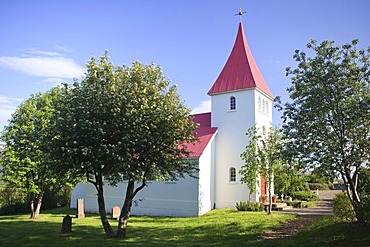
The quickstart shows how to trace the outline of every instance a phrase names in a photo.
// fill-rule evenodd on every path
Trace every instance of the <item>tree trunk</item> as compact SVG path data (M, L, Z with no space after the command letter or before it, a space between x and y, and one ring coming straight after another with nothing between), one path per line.
M33 193L31 193L30 198L30 199L29 203L31 212L30 215L30 219L33 219L34 211L34 205L35 197Z
M269 178L268 187L268 191L269 203L268 210L268 214L271 214L272 208L272 199L271 186L271 182Z
M356 186L355 187L354 182L351 177L347 178L346 191L349 198L354 209L354 211L356 215L357 221L360 223L365 223L365 221L359 209L361 200L358 194Z
M132 203L134 196L134 181L129 181L127 187L125 199L121 212L119 219L116 235L117 238L125 238L127 229L128 222L130 214Z
M42 199L43 199L44 192L39 192L41 193L37 196L36 207L35 207L34 203L35 203L33 199L32 207L31 218L34 219L38 219L39 217L41 207L42 203Z
M96 181L95 186L97 191L98 201L98 205L101 222L105 231L107 237L112 237L114 236L114 232L107 218L105 206L105 203L103 191L103 186L102 177L98 175L96 177L95 175Z

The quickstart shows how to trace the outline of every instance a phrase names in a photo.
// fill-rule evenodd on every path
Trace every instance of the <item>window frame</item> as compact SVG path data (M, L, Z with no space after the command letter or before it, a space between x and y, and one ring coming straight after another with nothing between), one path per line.
M237 105L236 98L235 96L231 96L229 102L229 110L232 111L236 111L237 107L236 109Z
M236 183L237 181L237 175L236 168L234 167L230 167L229 170L229 183Z

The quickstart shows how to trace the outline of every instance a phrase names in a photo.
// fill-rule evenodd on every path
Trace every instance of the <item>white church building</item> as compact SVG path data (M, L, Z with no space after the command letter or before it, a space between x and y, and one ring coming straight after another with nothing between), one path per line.
M208 93L211 98L211 112L194 115L194 121L200 124L196 132L199 142L188 146L188 150L192 152L189 158L197 162L199 166L198 178L187 177L174 182L148 182L148 186L139 192L134 200L131 213L135 215L174 216L199 216L215 208L234 208L237 202L249 200L249 190L246 185L241 183L239 171L243 165L243 161L240 156L248 142L247 129L254 126L268 128L272 122L272 104L273 96L262 76L255 62L246 40L242 24L240 21L235 42L228 59L221 72ZM96 191L92 184L80 183L72 190L71 207L75 208L77 198L84 198L85 210L91 212L98 212L98 207ZM106 209L110 210L115 205L122 207L124 200L127 184L123 182L116 187L107 186L104 188ZM259 201L260 195L266 194L266 184L261 176L261 182L256 185L257 193L252 195L252 201Z

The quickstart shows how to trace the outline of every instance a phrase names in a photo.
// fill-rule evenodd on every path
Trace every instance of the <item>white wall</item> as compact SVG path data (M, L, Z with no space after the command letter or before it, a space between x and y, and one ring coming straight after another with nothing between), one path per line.
M88 184L79 182L73 189L71 197L70 206L72 208L77 208L77 199L82 198L85 200L87 191L87 188Z
M229 93L214 95L211 97L212 101L212 127L218 127L218 132L216 138L216 150L215 179L216 177L215 186L216 192L215 194L216 208L235 207L237 201L248 201L249 190L245 184L241 184L240 179L239 171L243 163L240 155L245 149L248 139L246 135L247 129L254 126L255 120L254 108L255 110L254 90L246 90L242 91L237 91ZM229 171L230 167L235 167L237 171L237 175L236 182L229 182ZM229 109L231 96L236 97L236 111L230 111Z
M211 97L212 103L212 127L218 127L218 132L216 138L216 145L215 180L216 178L215 186L216 192L215 194L216 208L223 208L228 207L233 208L238 201L247 201L249 196L249 190L245 184L241 184L239 172L244 163L240 157L240 154L245 151L245 147L249 141L246 135L247 130L255 125L258 127L266 126L267 130L271 126L272 118L272 99L267 96L258 89L245 90L237 91L214 95ZM237 174L236 182L229 182L229 171L230 167L236 168ZM236 97L236 110L230 110L230 96ZM258 97L265 101L264 111L258 109ZM260 187L257 187L257 194L252 195L251 199L254 201L259 201L259 195ZM266 101L268 106L266 107Z
M259 130L259 134L262 134L262 128L265 127L267 132L268 131L272 125L272 100L270 97L258 90L255 90L255 103L256 109L255 113L256 125ZM268 108L266 111L266 104L264 110L261 104L261 109L259 106L259 97L261 100L261 102L267 102ZM256 201L258 201L261 194L260 193L261 189L259 185L257 189ZM273 190L273 183L272 186L272 193L274 193ZM257 178L260 179L260 177Z
M191 178L190 176L185 176L185 178L175 182L149 182L147 187L146 187L139 192L134 199L131 213L135 215L172 216L197 216L199 211L198 194L199 186L198 179ZM85 198L85 210L88 212L98 212L98 205L97 201L96 190L94 185L80 183L74 188L72 196L71 207L76 207L76 198ZM123 182L118 184L117 187L104 186L105 203L107 212L111 212L113 206L118 206L122 207L127 187L127 183ZM210 207L205 204L209 204L205 197L209 197L209 187L207 190L207 180L202 187L204 198L204 204L202 212ZM211 165L205 165L209 168Z
M202 155L199 159L199 193L198 197L199 205L199 210L198 215L202 215L209 211L213 209L213 204L215 203L214 198L214 163L215 136L217 136L217 131L209 142Z

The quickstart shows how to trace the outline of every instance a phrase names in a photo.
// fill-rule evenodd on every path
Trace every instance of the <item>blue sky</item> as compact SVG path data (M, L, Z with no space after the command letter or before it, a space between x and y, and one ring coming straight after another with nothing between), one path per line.
M268 0L264 1L218 0L149 0L136 1L124 0L119 1L47 0L43 1L39 0L28 1L22 0L0 0L0 132L6 124L10 115L22 101L28 98L30 94L48 90L62 81L71 82L73 77L81 78L85 70L85 65L92 56L99 57L107 49L114 65L128 65L137 60L143 63L155 62L162 67L165 76L178 86L178 91L187 106L197 112L209 110L209 97L207 93L225 64L235 40L239 20L239 16L234 16L240 8L247 12L243 19L243 23L248 43L257 64L265 80L273 94L282 96L283 100L288 100L286 89L291 83L285 75L285 68L289 66L296 67L292 57L296 49L305 49L305 45L312 39L319 41L333 40L340 45L358 37L361 48L370 46L370 0ZM280 124L280 113L274 112L273 123Z

